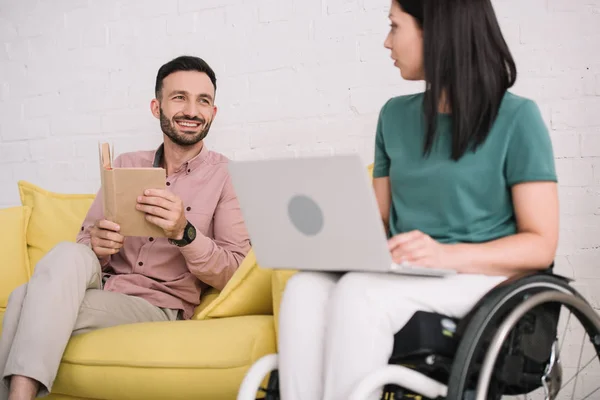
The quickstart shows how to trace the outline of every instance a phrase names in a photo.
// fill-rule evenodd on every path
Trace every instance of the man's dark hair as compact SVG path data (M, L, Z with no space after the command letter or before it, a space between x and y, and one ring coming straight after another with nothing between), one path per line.
M402 9L413 16L423 28L424 54L424 68L426 84L424 99L424 110L427 129L424 152L426 156L430 152L436 137L436 122L441 97L444 92L452 117L452 144L451 159L458 160L469 150L474 150L484 142L497 116L503 97L508 89L514 85L517 73L516 66L502 33L490 0L397 0Z
M172 60L160 67L157 74L155 88L155 94L157 99L160 99L164 78L173 73L179 71L196 71L206 73L210 79L216 92L216 75L210 66L201 58L193 56L181 56Z

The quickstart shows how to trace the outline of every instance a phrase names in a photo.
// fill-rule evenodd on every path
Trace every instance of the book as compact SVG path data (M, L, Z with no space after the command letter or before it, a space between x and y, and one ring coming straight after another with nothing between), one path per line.
M159 227L147 221L145 213L136 209L137 197L142 195L146 189L166 189L166 169L150 167L114 168L111 148L108 143L101 143L99 147L101 178L101 191L103 206L104 218L118 224L121 228L119 233L124 236L134 236L165 237L164 231Z

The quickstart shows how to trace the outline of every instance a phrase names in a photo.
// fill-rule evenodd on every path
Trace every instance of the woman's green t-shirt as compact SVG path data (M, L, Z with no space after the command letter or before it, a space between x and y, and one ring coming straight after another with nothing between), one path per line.
M557 181L551 139L538 107L533 101L507 92L504 97L496 119L486 141L474 152L467 152L457 163L450 158L451 140L451 115L438 115L438 137L428 157L423 157L423 150L426 126L423 111L423 93L392 98L385 104L380 113L377 126L373 177L389 177L391 185L390 236L417 229L444 243L470 242L475 243L488 241L516 233L517 228L510 187L516 184L531 181Z

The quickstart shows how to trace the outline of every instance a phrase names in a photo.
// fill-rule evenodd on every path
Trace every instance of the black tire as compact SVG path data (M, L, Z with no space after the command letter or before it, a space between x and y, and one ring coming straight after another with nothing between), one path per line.
M266 390L266 394L263 400L280 400L279 387L279 383L278 370L273 370L270 375L267 386Z
M485 353L486 347L497 328L512 310L529 296L546 291L558 291L582 298L573 287L568 284L566 280L556 276L541 274L526 277L495 290L486 296L485 300L477 311L475 311L462 336L452 366L448 382L448 392L446 400L464 400L466 392L473 389L473 375L477 374L478 362Z

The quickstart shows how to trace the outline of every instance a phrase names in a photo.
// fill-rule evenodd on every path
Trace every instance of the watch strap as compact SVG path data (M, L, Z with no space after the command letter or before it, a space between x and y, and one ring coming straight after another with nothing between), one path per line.
M191 243L196 237L196 230L194 226L188 221L184 229L184 233L182 239L178 240L174 239L169 239L169 242L179 247L182 247L187 245Z

